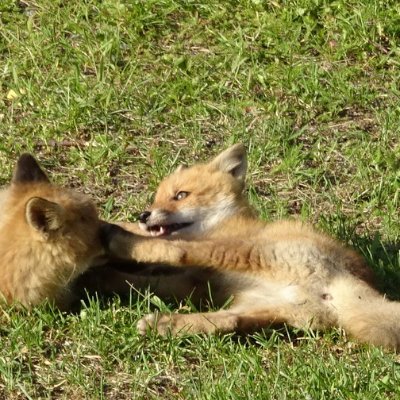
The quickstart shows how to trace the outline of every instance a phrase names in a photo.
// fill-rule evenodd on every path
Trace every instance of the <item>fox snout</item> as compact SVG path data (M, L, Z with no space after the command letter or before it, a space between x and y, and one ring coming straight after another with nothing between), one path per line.
M141 223L145 224L147 223L150 216L151 216L151 212L149 211L146 211L142 212L139 216L139 220Z

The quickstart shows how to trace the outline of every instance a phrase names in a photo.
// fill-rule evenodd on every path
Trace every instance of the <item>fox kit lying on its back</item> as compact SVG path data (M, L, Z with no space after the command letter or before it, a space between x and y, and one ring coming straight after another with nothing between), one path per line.
M66 308L71 298L68 287L73 279L89 268L95 258L104 253L100 240L100 224L94 204L86 197L78 193L52 185L33 157L27 153L19 158L10 187L0 191L0 296L8 302L16 302L28 306L33 306L46 299L54 300L59 307Z
M350 334L361 341L400 350L400 303L388 301L371 286L372 273L363 260L358 254L301 222L283 221L268 224L256 218L243 194L246 165L246 158L243 146L235 145L222 153L209 163L186 168L180 168L161 183L151 209L141 215L141 226L155 236L168 238L168 240L157 238L149 241L115 228L107 232L108 244L111 252L119 257L132 258L142 262L165 263L177 266L200 266L213 268L221 278L219 288L235 296L230 309L214 312L193 314L149 315L139 321L138 329L145 334L147 327L155 327L160 333L171 332L177 334L183 332L219 332L248 331L278 323L286 323L295 327L325 329L332 327L342 327Z

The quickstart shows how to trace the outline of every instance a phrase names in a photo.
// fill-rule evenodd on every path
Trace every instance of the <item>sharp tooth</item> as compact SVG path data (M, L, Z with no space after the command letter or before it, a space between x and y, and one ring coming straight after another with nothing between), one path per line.
M165 234L165 228L162 226L160 226L160 230L159 234L161 235Z

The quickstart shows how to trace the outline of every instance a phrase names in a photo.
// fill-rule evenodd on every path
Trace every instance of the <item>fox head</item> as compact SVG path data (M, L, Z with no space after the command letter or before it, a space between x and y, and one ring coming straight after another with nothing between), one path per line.
M24 265L33 273L43 271L47 269L54 269L56 276L72 278L87 269L95 258L104 253L100 238L100 227L102 223L99 219L94 204L85 196L74 191L62 188L52 184L33 156L24 153L19 159L15 168L11 185L0 194L0 205L2 209L0 219L0 264L6 265L11 259L18 260L18 267L23 271Z
M219 154L216 158L205 164L199 164L189 167L179 166L177 170L163 180L160 184L153 203L149 209L140 215L140 227L154 236L161 236L177 234L196 236L204 234L211 230L218 225L225 219L235 214L249 210L249 206L243 194L247 165L246 153L243 144L236 144Z

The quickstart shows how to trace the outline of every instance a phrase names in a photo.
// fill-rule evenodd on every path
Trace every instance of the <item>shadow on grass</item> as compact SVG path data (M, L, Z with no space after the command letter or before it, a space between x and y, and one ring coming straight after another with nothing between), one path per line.
M377 288L382 292L387 294L389 298L396 300L400 300L400 243L396 242L384 242L378 237L373 238L359 238L359 243L358 247L360 252L362 253L377 276Z
M381 235L377 232L372 232L361 235L357 233L357 224L349 220L344 214L338 213L327 216L322 216L320 220L320 227L329 235L334 237L353 248L361 254L375 274L376 280L376 288L381 292L387 294L390 299L395 300L400 300L400 242L398 237L390 241L383 239Z
M397 241L385 241L379 234L362 236L355 233L355 229L346 228L346 230L338 233L337 237L347 243L348 243L362 255L376 275L376 288L381 292L387 294L390 299L395 300L400 300L400 243Z

